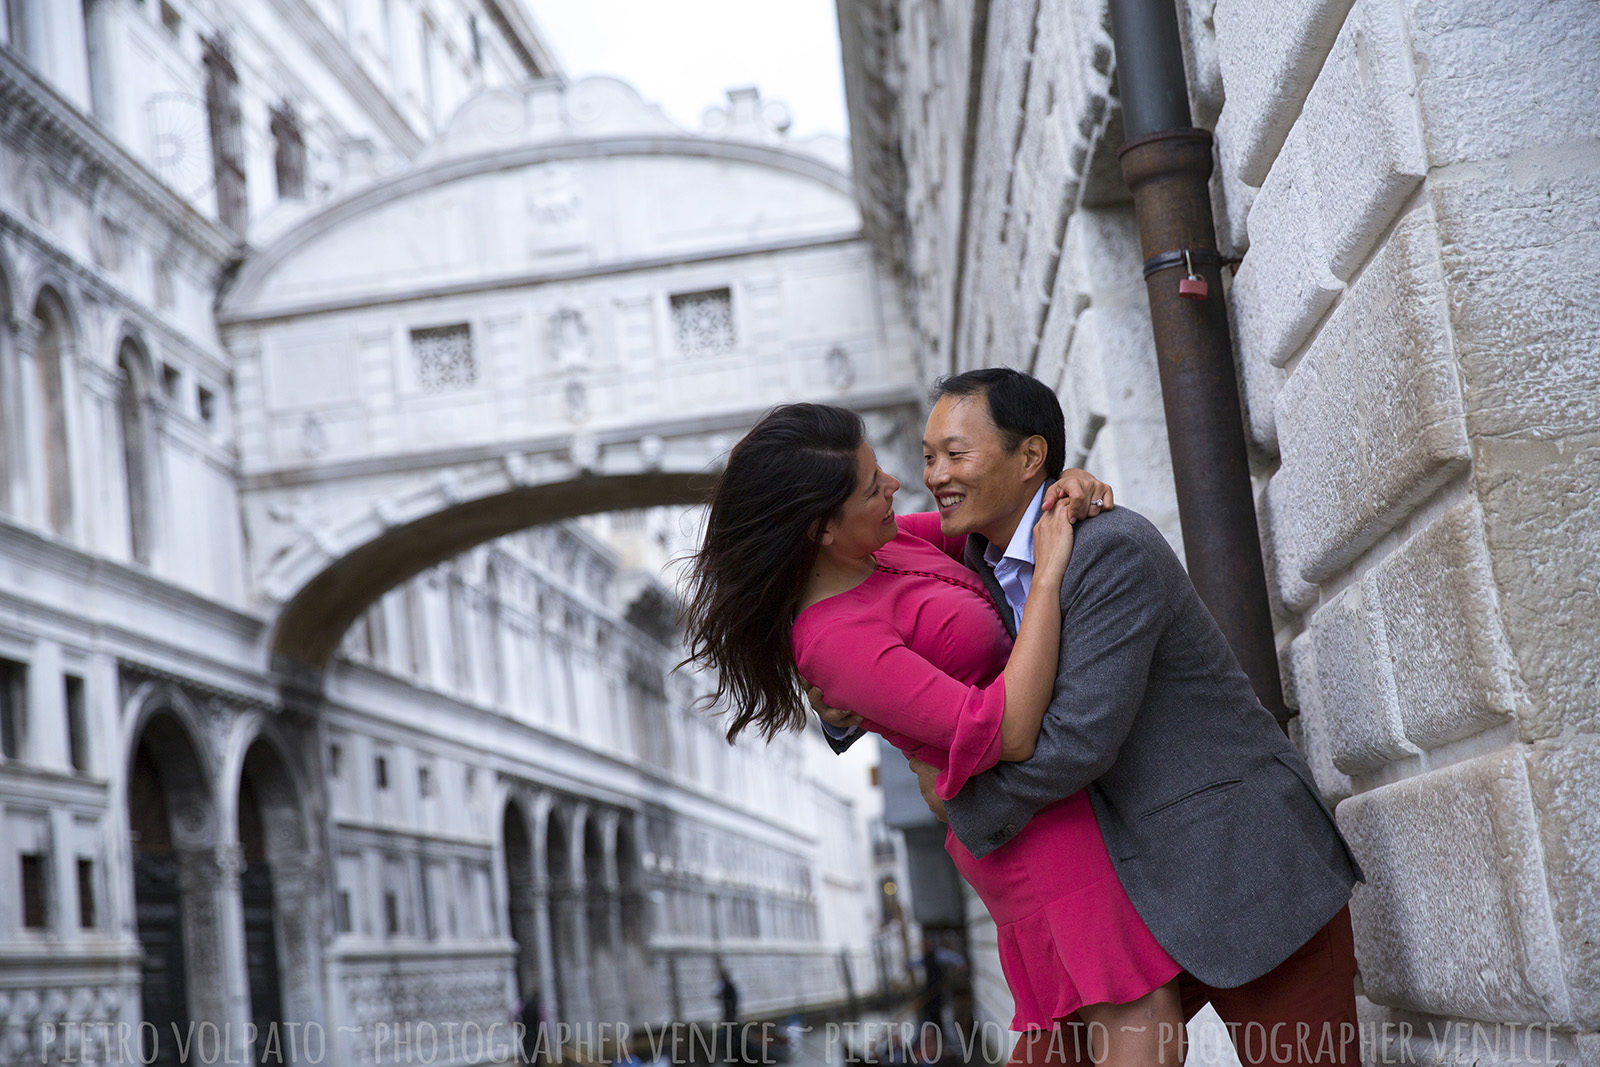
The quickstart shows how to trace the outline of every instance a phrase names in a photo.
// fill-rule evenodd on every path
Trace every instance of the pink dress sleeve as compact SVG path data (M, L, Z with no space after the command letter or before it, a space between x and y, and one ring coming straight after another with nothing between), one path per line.
M948 537L942 533L937 512L915 513L897 516L897 528L901 531L928 542L957 562L964 562L964 552L966 541L966 535Z
M823 700L831 706L847 708L862 716L895 745L915 756L902 740L930 748L923 762L946 764L937 778L936 792L944 800L956 795L971 776L993 767L999 761L1005 698L1003 674L986 686L968 685L954 679L907 646L901 635L885 620L870 616L852 616L820 625L803 634L795 658L802 676L822 690Z

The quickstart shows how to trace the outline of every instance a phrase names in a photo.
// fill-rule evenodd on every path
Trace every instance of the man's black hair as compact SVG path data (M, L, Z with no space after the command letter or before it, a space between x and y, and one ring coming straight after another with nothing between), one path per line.
M1016 370L1002 367L978 369L942 378L935 382L930 399L933 403L946 396L968 397L981 395L986 398L990 417L1000 432L1007 451L1014 452L1027 437L1038 435L1046 442L1045 475L1052 481L1060 477L1065 463L1065 431L1063 411L1055 394L1039 380Z

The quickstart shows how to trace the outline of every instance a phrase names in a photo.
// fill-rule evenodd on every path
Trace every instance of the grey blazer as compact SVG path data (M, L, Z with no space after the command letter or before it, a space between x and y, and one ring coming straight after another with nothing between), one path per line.
M1053 697L1031 759L1000 764L972 780L945 808L956 837L977 857L1003 846L1043 807L1086 787L1112 862L1133 904L1158 942L1193 976L1214 987L1235 987L1270 971L1337 914L1362 875L1299 753L1261 703L1181 564L1159 531L1139 514L1121 506L1077 525L1072 557L1061 588L1062 645ZM1005 598L984 558L985 540L969 535L965 563L981 575L1014 632Z

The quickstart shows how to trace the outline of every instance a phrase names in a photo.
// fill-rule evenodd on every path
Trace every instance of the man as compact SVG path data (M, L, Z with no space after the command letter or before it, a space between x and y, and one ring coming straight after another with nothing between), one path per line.
M1064 424L1059 402L1042 382L1007 368L965 373L939 382L924 439L925 483L936 499L945 536L967 535L965 563L981 575L1012 631L1028 595L1060 596L1062 645L1053 697L1031 759L996 765L941 805L933 790L934 768L914 763L928 803L976 857L1007 843L1039 809L1086 787L1108 851L1129 898L1157 941L1185 969L1179 980L1186 1018L1210 1001L1227 1023L1244 1064L1356 1064L1358 1051L1353 985L1355 966L1347 900L1361 874L1300 755L1264 708L1167 542L1149 521L1120 506L1077 524L1072 558L1060 590L1032 590L1032 527L1064 462ZM1015 1060L1043 1062L1046 1034L1036 1034L1038 1053L1020 1045ZM847 712L818 707L834 727L860 723ZM1050 1052L1071 1061L1073 1043L1056 1041Z

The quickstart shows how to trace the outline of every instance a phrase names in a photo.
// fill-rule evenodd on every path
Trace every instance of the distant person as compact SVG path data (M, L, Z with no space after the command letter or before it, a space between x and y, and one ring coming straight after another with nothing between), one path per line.
M539 991L535 988L528 991L518 1002L515 1012L515 1021L519 1024L517 1035L519 1043L518 1063L543 1062L544 1015L542 999Z
M906 753L939 767L938 793L952 797L975 773L1030 755L1051 695L1061 643L1061 611L1043 597L1021 619L1014 645L999 607L976 574L959 563L965 539L944 537L938 514L895 516L896 479L881 470L855 413L825 405L793 403L770 412L733 448L712 497L703 543L695 558L687 611L690 660L717 672L718 692L734 705L728 738L753 725L767 735L807 723L800 678L819 684L830 703L860 712L867 725ZM1053 1028L1059 1018L1077 1013L1105 1035L1106 1063L1119 1067L1180 1063L1181 1019L1174 980L1181 969L1149 933L1115 876L1087 799L1081 795L1040 812L1012 848L978 861L952 836L947 843L962 873L980 894L1000 928L1003 964L1016 1007L1013 1029ZM1061 583L1072 555L1072 511L1051 498L1030 525L1039 583ZM1061 453L1036 436L1015 443L992 460L1043 488L1062 475ZM1077 471L1058 490L1088 515L1111 503L1110 489ZM942 510L965 508L986 513L994 504L982 493L937 495Z
M719 967L716 993L721 1007L721 1020L725 1025L737 1025L740 1003L738 989L731 976L725 967Z

